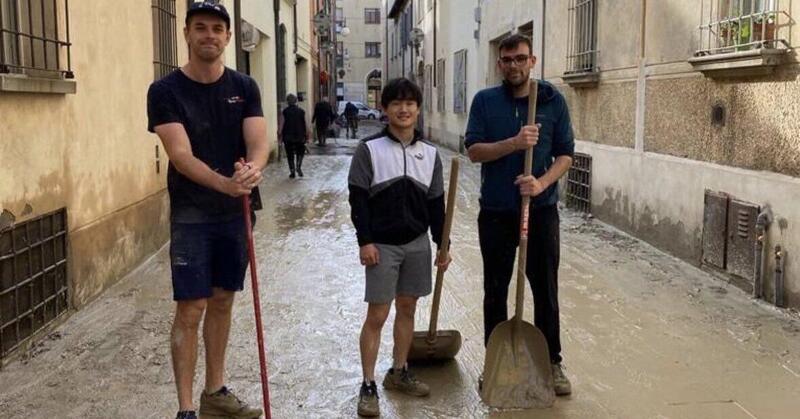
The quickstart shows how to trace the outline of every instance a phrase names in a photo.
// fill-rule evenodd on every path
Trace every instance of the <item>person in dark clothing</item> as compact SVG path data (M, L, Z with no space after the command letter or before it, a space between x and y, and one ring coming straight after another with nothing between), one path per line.
M389 117L389 124L384 131L360 142L352 159L348 180L351 218L355 227L361 265L365 266L365 300L368 304L367 315L360 334L360 345L363 375L357 409L358 415L372 417L380 415L374 371L381 339L381 331L394 300L395 308L393 363L383 381L384 388L419 397L429 395L430 387L417 379L407 368L407 357L412 341L417 299L431 292L432 259L430 238L440 247L442 239L445 211L442 161L437 148L424 140L415 128L422 104L422 94L418 86L407 79L401 78L390 81L383 90L381 102ZM438 252L435 264L446 271L451 259L447 253Z
M344 113L347 123L347 138L356 138L358 126L358 108L351 102L347 102L345 108ZM350 136L352 132L352 137Z
M503 85L478 92L472 101L464 143L471 161L482 163L480 209L478 220L479 238L484 270L484 338L486 343L496 325L507 319L507 298L519 237L521 195L531 196L530 229L526 273L534 296L534 323L544 334L548 343L557 395L571 394L571 385L562 368L557 280L560 250L557 182L570 168L574 151L574 138L566 102L563 96L549 83L542 81L529 82L530 72L536 61L529 38L516 34L504 39L499 46L498 68L504 77ZM529 87L532 82L538 83L536 125L527 124ZM522 177L525 150L534 146L532 176Z
M295 173L303 178L302 164L306 149L306 144L310 139L310 134L305 121L305 112L297 106L297 97L293 94L289 94L286 98L288 105L283 111L281 125L279 129L279 135L284 145L288 161L290 172L290 178L295 178Z
M327 137L327 132L331 123L336 117L336 115L328 101L327 97L323 97L321 101L315 105L314 112L312 116L312 121L315 125L315 134L318 145L325 146Z
M170 341L173 369L178 396L178 419L195 419L199 416L254 418L261 417L263 411L240 400L224 383L226 352L231 324L231 314L236 292L243 290L245 274L248 262L245 218L242 212L242 197L248 195L253 209L261 209L258 187L268 156L267 130L258 85L249 76L224 66L223 53L231 38L230 17L224 6L209 0L191 3L186 15L184 33L190 54L188 63L151 84L147 96L148 130L158 135L169 157L167 180L170 204L170 255L173 296L176 306ZM205 386L200 398L199 413L194 409L193 390L201 322L205 352Z

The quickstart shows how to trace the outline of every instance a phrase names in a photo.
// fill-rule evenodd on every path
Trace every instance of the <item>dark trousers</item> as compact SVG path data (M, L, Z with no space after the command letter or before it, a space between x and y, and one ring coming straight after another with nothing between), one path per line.
M356 117L350 117L345 119L347 119L347 138L356 138L357 134L358 126L358 118ZM351 135L352 132L352 137Z
M285 141L284 146L286 153L288 161L289 168L291 173L293 173L297 170L302 170L302 164L305 153L305 143L301 142L295 142Z
M561 354L558 296L557 286L560 251L559 216L557 206L552 206L534 209L530 213L526 274L532 290L534 302L534 323L543 333L547 341L552 362L557 363L561 361ZM484 270L484 299L483 303L484 315L485 344L493 330L499 323L508 319L507 304L510 283L513 274L515 285L517 273L513 271L519 239L520 216L516 213L481 210L478 218L479 238ZM511 292L516 292L516 284Z
M315 125L315 129L316 139L319 145L325 145L327 137L327 132L330 125L328 121L322 121L324 122L317 121Z

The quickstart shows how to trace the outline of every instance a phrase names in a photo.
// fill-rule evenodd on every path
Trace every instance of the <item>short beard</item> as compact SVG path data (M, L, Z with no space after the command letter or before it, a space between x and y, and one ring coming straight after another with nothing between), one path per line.
M516 88L522 87L524 85L528 82L528 78L522 78L521 81L520 81L516 83L512 82L509 78L505 78L506 81L511 87Z

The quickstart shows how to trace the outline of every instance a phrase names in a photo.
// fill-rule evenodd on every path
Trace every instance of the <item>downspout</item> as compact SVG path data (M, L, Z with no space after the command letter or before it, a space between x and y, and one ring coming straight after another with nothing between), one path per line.
M776 307L785 308L784 289L784 277L786 253L779 244L775 249L775 271L774 282L775 290L774 303Z
M273 0L274 24L274 30L275 50L277 55L279 42L281 42L280 25L280 20L279 16L280 10L280 0ZM275 89L276 91L276 102L278 105L278 110L279 116L281 111L280 107L281 103L286 99L284 98L278 97L278 93L279 89ZM276 55L276 80L281 70L279 67L281 60L277 59L278 58Z
M437 21L438 11L438 1L434 0L433 7L433 64L433 77L432 84L438 88L437 79L437 59L438 55L437 44L438 20Z
M767 249L765 245L767 231L774 218L770 206L766 206L758 215L756 223L756 237L754 261L755 261L754 272L754 277L753 298L762 298L763 294L764 274L764 269L766 265Z
M298 35L297 14L297 4L296 1L293 7L293 22L294 38L294 42L293 53L296 55L298 51Z
M546 0L542 0L542 25L541 23L542 31L542 41L541 39L542 48L540 56L541 76L541 80L546 80L545 71L545 66L546 36L546 18L547 2Z
M245 61L244 52L242 48L242 34L241 27L242 29L241 8L241 0L234 0L234 22L236 33L235 31L234 38L235 43L234 45L236 50L235 54L236 66L237 71L244 72L245 68Z
M389 24L389 5L387 1L387 8L384 14L385 18L383 19L384 23L384 27L385 37L383 42L385 50L384 59L384 65L382 73L382 86L385 86L387 81L390 76L389 65L390 44L388 28Z

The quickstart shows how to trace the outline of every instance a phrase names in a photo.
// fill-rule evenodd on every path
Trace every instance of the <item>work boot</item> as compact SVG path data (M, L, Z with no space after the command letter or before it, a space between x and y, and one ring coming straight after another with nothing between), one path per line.
M177 413L176 418L177 419L197 419L197 417L195 411L181 411Z
M366 417L376 417L380 415L379 398L377 391L377 386L375 382L371 380L370 385L363 381L361 386L358 404L358 409L357 411L358 415Z
M390 368L382 384L388 390L396 390L409 395L420 397L427 396L430 392L429 386L421 382L404 366L402 369L398 370Z
M295 172L293 171L291 171L289 177L289 178L294 179L295 177Z
M564 373L562 365L560 363L552 364L552 373L554 382L554 386L555 392L557 396L565 396L571 394L571 384L569 380Z
M212 394L203 391L201 396L199 412L201 418L208 417L221 417L233 419L255 419L260 417L263 413L262 409L251 407L239 399L233 393L223 386L220 390Z

